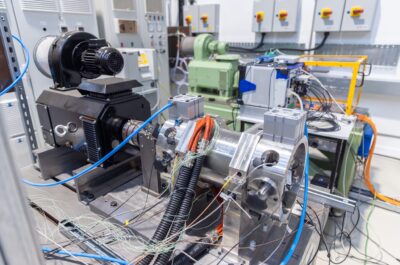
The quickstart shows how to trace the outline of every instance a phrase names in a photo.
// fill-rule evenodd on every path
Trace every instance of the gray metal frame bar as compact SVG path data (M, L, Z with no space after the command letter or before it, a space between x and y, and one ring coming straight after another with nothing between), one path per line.
M334 208L349 212L354 212L356 205L356 201L353 200L348 198L345 198L341 196L333 194L310 187L308 192L309 196L309 199L314 202L324 204L322 205L327 205ZM300 194L302 198L303 194L304 186L301 186L300 190Z
M36 158L32 152L37 149L38 145L33 125L33 121L30 112L28 102L22 80L14 88L19 104L20 111L26 136L29 142L29 146L31 153L32 158L34 162L36 162ZM11 75L14 80L21 74L19 70L19 66L16 53L14 48L12 35L10 26L8 22L7 15L5 12L0 12L0 38L3 44L7 61Z

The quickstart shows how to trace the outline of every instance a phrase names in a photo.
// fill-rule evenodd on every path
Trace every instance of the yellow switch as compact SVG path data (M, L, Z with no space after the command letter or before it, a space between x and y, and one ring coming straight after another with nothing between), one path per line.
M200 17L203 22L203 23L207 23L208 17L208 15L206 14L204 14Z
M350 16L353 17L359 17L362 16L360 15L364 13L364 9L360 6L353 6L350 11Z
M332 9L330 8L322 8L320 14L321 18L326 19L330 18L330 17L333 13Z
M189 25L192 23L192 17L193 16L189 15L187 16L186 16L185 20L188 26Z
M256 16L256 20L259 24L260 23L264 20L265 14L265 12L261 11L257 12L256 11L256 15L255 18Z
M281 10L278 12L278 16L279 20L286 20L288 16L288 14L287 10Z

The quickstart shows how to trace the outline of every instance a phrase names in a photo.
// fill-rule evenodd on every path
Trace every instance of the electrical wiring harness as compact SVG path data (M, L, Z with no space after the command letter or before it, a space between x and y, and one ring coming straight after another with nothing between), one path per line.
M201 155L192 162L187 163L181 167L175 184L174 191L168 204L164 214L151 240L150 244L158 244L164 240L170 244L176 242L179 238L182 230L189 217L190 211L195 195L195 189L198 181L205 157L204 155ZM209 115L205 117L197 120L195 128L188 144L189 153L185 155L190 157L192 153L200 153L204 152L205 148L208 144L211 137L214 122ZM154 263L158 265L167 264L171 255L172 255L173 248L168 251L158 255ZM150 263L154 259L154 254L149 254L143 258L137 263L140 265L145 265ZM200 143L201 136L202 138Z

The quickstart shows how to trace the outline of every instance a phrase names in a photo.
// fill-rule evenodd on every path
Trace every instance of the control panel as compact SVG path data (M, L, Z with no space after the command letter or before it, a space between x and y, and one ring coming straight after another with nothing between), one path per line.
M317 0L316 5L314 17L314 30L317 32L331 32L340 31L341 27L342 19L345 3L345 1L318 0Z
M346 0L345 8L344 9L342 25L341 30L344 31L370 31L375 17L375 12L377 8L378 0Z
M253 12L252 31L255 32L259 33L270 32L272 31L273 22L274 6L274 1L266 0L255 0L253 6Z
M205 5L193 5L185 6L184 11L184 25L191 27L191 31L194 33L215 33L219 31L219 18L220 6L217 4L207 4Z
M164 15L157 12L155 13L150 12L145 14L145 19L147 24L147 28L149 39L149 43L150 47L161 53L165 53L167 51L168 47L167 32L166 30L165 17Z
M297 26L299 14L300 0L276 0L274 10L273 26L272 31L275 32L294 32L297 30Z

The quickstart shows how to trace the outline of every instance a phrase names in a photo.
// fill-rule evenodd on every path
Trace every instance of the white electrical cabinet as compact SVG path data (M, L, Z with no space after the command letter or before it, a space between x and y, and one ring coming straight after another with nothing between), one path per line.
M116 76L119 77L129 79L134 79L140 82L142 86L134 88L133 91L146 97L146 98L150 103L153 110L157 109L159 102L159 89L157 85L158 75L157 68L158 70L158 65L156 57L156 53L155 49L135 48L118 48L122 55L124 59L124 66L121 72Z
M253 4L252 30L254 32L260 33L271 32L272 30L273 25L274 7L275 2L270 0L255 0Z
M193 33L215 33L219 31L219 18L220 8L219 4L207 4L203 5L188 5L184 7L184 17L185 23L184 21L185 26L190 26Z
M208 33L214 33L219 31L219 5L215 4L210 4L208 5L200 5L199 8L199 32Z
M339 0L335 1L329 0L317 0L316 5L314 17L314 30L317 32L336 32L340 31L345 3L345 0Z
M139 36L138 32L137 9L136 0L96 0L95 5L98 19L100 35L104 38L114 47L142 47L142 42Z
M298 23L299 16L300 0L276 0L274 10L273 32L296 32Z
M115 48L124 48L126 64L122 74L127 77L141 80L142 75L137 72L144 67L138 68L137 63L138 51L143 51L143 54L147 54L147 61L152 71L153 80L151 90L148 85L140 88L140 92L146 90L146 97L151 103L156 96L159 102L159 91L160 87L169 92L169 70L168 41L167 28L165 16L165 1L161 0L96 0L95 2L100 28L101 36L110 42Z
M199 6L197 5L185 5L184 8L184 25L190 27L192 33L198 32L199 28Z
M344 11L342 24L341 31L370 31L373 24L377 7L378 0L346 0Z

